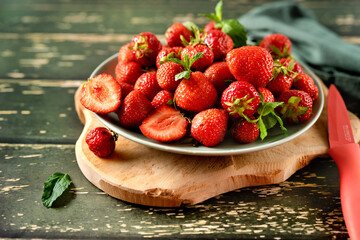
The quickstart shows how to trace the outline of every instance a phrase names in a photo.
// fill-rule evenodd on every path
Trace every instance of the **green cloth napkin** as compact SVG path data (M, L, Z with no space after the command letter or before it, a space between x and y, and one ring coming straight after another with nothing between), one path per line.
M360 100L360 46L355 45L345 42L337 35L319 23L312 12L295 2L275 2L255 8L238 19L241 24L243 24L248 33L249 40L258 41L267 35L273 33L280 33L289 37L292 42L292 55L302 63L304 63L308 66L323 80L326 85L333 83L344 92Z

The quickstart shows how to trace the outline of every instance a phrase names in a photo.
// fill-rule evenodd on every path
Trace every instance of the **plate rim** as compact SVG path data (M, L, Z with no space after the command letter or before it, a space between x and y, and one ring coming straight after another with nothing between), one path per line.
M324 106L324 92L318 79L314 72L311 71L305 64L301 63L302 68L314 79L315 84L319 90L319 95L317 101L320 101L319 106L319 110L314 114L310 120L306 122L304 127L300 130L290 135L278 140L273 142L269 142L263 145L255 146L247 148L234 149L210 147L200 146L195 147L193 146L191 147L173 146L167 143L156 142L150 139L142 139L128 133L126 132L132 130L125 129L125 127L123 131L121 126L113 124L112 122L108 121L95 112L92 112L100 122L113 131L125 138L132 141L158 150L180 154L188 155L207 156L224 156L237 155L264 150L283 144L292 140L298 137L310 129L316 122L319 118L323 110ZM116 53L106 59L97 66L93 71L90 76L91 78L99 74L98 72L105 66L115 59L117 59L118 53Z

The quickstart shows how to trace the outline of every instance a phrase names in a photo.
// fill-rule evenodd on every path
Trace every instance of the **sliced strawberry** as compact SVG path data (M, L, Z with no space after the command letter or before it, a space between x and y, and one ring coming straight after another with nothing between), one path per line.
M181 139L186 133L188 122L184 116L180 112L172 107L165 105L158 108L144 119L140 128L141 132L147 137L158 141L163 142L175 141Z
M89 81L84 84L81 90L81 96L80 101L83 106L88 109L94 112L99 113L108 113L114 111L120 107L121 101L121 89L120 84L116 81L112 75L104 73L87 80Z

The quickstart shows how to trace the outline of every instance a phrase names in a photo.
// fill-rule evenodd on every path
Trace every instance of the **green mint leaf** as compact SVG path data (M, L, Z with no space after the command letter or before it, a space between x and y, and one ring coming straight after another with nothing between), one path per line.
M222 21L223 27L222 26L222 31L227 34L232 38L234 45L234 47L237 47L246 46L247 36L247 35L246 31L244 27L238 20L234 19L230 19Z
M188 71L184 71L175 75L175 81L177 81L184 78L189 79L190 77L190 72Z
M257 124L258 127L260 131L260 137L262 141L267 135L267 129L262 119L260 118Z
M50 208L56 199L57 199L62 195L72 182L68 174L64 174L59 172L55 172L44 184L44 189L43 194L41 199L43 204L45 207Z
M265 102L263 103L264 107L262 114L264 116L265 116L274 111L274 109L283 104L283 102Z
M276 125L277 121L277 120L271 113L270 115L264 116L262 119L264 124L266 128L266 129L270 129L274 127Z
M183 64L183 61L179 60L181 59L171 57L166 59L168 61L169 61L179 64L181 64L184 68Z
M219 22L223 21L222 20L222 10L223 4L222 0L220 0L217 4L215 8L215 12L217 19L221 20Z
M280 126L282 130L285 134L287 133L287 129L284 127L282 119L274 112L272 112L272 114L277 120L280 125Z

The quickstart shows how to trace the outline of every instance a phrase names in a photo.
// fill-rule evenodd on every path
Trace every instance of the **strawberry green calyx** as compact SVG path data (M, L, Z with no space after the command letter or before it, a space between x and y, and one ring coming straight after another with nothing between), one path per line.
M299 106L299 104L302 99L299 97L298 97L293 96L289 98L287 103L284 104L283 107L280 112L283 117L284 118L288 118L292 119L294 123L298 123L299 121L298 116L300 116L306 114L309 108L310 107L305 107Z
M204 34L200 34L200 29L197 27L192 26L191 29L194 35L194 37L192 37L191 35L189 43L183 36L182 34L180 37L182 42L184 46L193 45L191 46L196 46L198 44L205 44L205 41L206 33Z
M280 73L284 75L292 76L296 76L298 73L293 71L295 62L293 59L287 64L289 65L285 66L286 62L282 63L278 60L274 60L274 64L272 80L276 78Z
M288 45L285 45L283 49L283 51L282 51L277 47L273 45L270 45L270 48L272 52L276 54L276 58L285 58L289 57L292 58L292 56L290 54L291 50L290 52L289 49Z
M250 122L251 121L244 113L244 111L249 110L253 110L253 107L249 104L257 97L250 98L249 100L249 95L247 95L241 98L237 98L234 96L232 97L232 101L230 102L225 102L225 105L228 106L228 110L230 115L234 115L237 114L244 118Z
M129 47L130 50L136 51L136 57L137 59L143 57L143 56L147 56L149 53L153 52L153 50L149 48L148 39L147 41L146 37L140 34L139 37L138 41L136 41L133 47Z
M200 53L196 53L190 60L187 54L185 54L184 61L181 60L176 58L169 58L168 60L182 65L182 67L186 70L180 73L179 73L175 76L175 80L177 81L184 78L189 79L190 77L191 71L192 73L191 68L192 64L197 60L203 57L203 53L202 52L198 52Z

